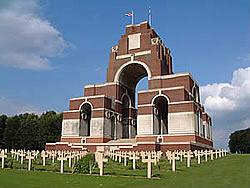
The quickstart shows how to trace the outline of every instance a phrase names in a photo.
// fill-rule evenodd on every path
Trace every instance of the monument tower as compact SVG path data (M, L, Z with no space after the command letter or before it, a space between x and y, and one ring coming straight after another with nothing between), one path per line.
M172 66L172 58L169 48L165 46L161 39L153 28L146 21L139 24L127 25L125 33L120 39L117 45L111 47L109 65L107 71L107 78L106 83L90 85L85 86L83 96L70 99L68 111L63 112L63 116L61 142L53 143L47 143L46 149L52 149L77 150L86 149L94 152L97 146L115 147L121 150L163 150L161 151L182 149L186 150L203 149L210 149L213 147L211 119L200 102L200 96L199 87L197 83L192 77L190 73L174 73ZM135 89L138 82L144 77L148 77L148 89L137 93ZM138 96L138 106L135 101L136 95Z

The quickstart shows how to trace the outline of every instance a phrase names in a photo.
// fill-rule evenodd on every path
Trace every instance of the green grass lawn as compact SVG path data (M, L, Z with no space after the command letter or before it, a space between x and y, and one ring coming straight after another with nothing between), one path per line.
M95 175L91 176L87 175L69 174L61 174L53 172L39 171L35 166L35 171L28 172L27 170L9 169L0 170L0 188L10 188L14 187L21 188L59 188L102 187L106 187L110 188L115 187L119 188L124 187L130 188L131 187L155 187L160 188L173 187L180 188L185 187L190 188L194 187L205 188L209 187L214 188L250 188L250 155L228 155L227 157L218 159L213 161L204 162L199 166L192 160L192 168L185 168L185 162L181 163L177 163L177 172L170 172L170 166L166 161L162 161L159 168L155 165L153 172L154 176L159 178L149 180L145 178L146 176L146 169L143 165L140 170L132 171L129 166L125 167L114 162L109 162L105 167L105 174L109 175L102 177ZM135 177L129 177L129 175L133 176Z

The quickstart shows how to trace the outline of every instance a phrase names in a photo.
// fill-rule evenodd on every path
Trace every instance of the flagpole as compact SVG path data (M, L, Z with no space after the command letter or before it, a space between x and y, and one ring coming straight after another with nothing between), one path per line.
M150 27L152 25L152 21L151 8L149 8L148 13L148 20Z
M134 13L132 9L132 18L131 16L132 22L132 26L134 23Z

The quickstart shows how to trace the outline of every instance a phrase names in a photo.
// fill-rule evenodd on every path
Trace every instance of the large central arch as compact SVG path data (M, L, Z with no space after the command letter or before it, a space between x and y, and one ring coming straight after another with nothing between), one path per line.
M117 82L121 81L120 80L120 76L121 74L127 66L132 65L139 65L143 67L146 72L149 79L152 77L151 71L147 64L143 63L145 62L137 61L130 61L126 63L121 66L120 67L117 71L115 75L114 81Z
M118 70L115 76L114 81L122 85L126 90L126 97L121 98L122 106L122 115L123 119L122 124L123 128L122 129L122 138L131 138L135 136L137 131L137 111L135 99L137 94L136 91L136 87L139 81L143 79L145 77L151 78L151 72L149 68L145 63L138 61L129 61L121 66ZM129 106L127 105L129 100Z
M132 107L135 107L135 89L139 81L145 77L151 78L151 73L150 69L146 63L139 61L129 61L121 66L118 70L115 76L114 81L121 84L126 87L127 91L130 98Z

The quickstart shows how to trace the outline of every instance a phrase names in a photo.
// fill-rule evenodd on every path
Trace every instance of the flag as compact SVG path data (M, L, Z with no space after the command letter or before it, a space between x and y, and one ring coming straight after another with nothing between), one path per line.
M129 12L124 15L130 17L131 17L131 23L133 26L134 22L134 15L133 11L131 12Z
M125 16L132 17L133 16L133 12L129 12L125 14Z

